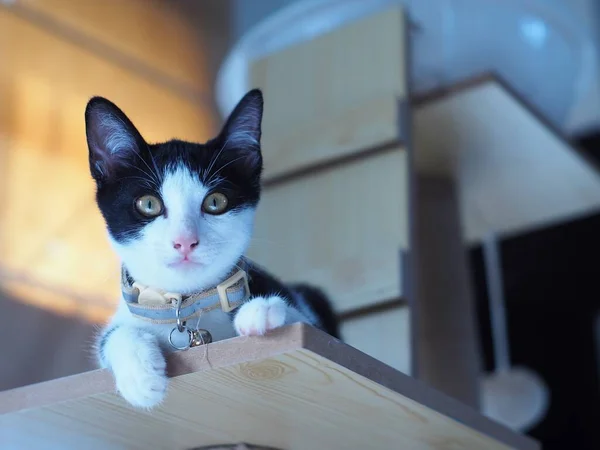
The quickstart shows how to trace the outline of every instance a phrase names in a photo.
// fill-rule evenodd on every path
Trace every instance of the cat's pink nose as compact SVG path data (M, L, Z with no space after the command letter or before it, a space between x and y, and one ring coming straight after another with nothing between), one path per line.
M175 239L173 243L173 248L177 250L182 254L186 255L192 252L199 244L198 238L196 236L192 236L186 237L182 236Z

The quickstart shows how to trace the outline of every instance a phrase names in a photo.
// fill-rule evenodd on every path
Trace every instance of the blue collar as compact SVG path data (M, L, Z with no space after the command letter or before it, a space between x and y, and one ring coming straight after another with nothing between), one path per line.
M122 274L122 295L129 310L134 317L157 324L177 323L177 316L176 312L179 304L179 317L181 322L204 313L220 308L226 313L232 311L246 301L250 296L247 272L240 269L224 281L213 288L188 295L167 292L145 286L132 280L123 267Z

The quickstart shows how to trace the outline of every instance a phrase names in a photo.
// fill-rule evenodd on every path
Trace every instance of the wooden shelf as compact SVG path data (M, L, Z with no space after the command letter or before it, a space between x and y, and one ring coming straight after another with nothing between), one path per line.
M501 78L493 74L484 74L413 101L415 164L418 173L456 178L465 241L477 244L491 229L503 235L514 235L600 211L600 177L597 168L577 151L567 139L528 104Z
M514 433L491 421L469 408L314 328L299 323L279 330L265 337L249 338L239 337L173 355L169 360L169 371L172 378L166 403L152 412L133 410L115 393L111 373L102 369L0 393L0 449L42 448L85 449L187 449L200 446L244 442L286 449L437 449L444 448L477 449L539 449L537 442Z

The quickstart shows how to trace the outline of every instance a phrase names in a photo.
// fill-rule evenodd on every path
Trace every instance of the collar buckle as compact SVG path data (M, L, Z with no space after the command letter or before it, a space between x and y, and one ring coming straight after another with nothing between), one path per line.
M138 292L137 297L137 303L141 305L154 306L161 306L169 304L177 304L181 302L182 298L181 294L160 291L160 290L150 288L139 283L135 282L132 287Z
M242 280L243 280L244 298L245 300L250 295L250 291L248 281L247 273L243 270L239 270L239 271L226 280L221 283L216 287L218 292L219 300L221 305L221 309L226 313L231 311L237 307L242 302L240 301L234 303L230 302L227 294L227 290Z

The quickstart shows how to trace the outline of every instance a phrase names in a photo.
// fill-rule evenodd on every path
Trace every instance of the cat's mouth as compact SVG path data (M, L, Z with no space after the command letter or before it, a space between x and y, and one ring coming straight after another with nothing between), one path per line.
M194 261L186 257L178 261L170 263L167 264L168 267L173 268L186 268L197 267L202 265L200 262Z

